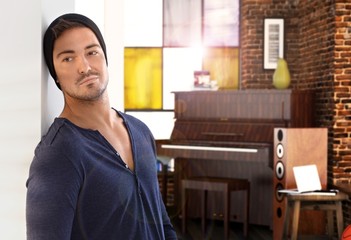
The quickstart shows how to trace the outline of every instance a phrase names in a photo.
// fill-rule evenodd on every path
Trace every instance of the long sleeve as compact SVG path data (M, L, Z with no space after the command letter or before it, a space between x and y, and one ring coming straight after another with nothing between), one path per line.
M79 187L79 180L78 175L73 166L63 155L59 153L55 154L55 150L51 148L47 148L40 152L40 158L35 157L31 166L29 177L27 184L26 217L27 221L27 239L30 240L62 240L71 239L72 222L74 218L76 202L78 197Z
M167 212L164 204L162 204L162 211L163 225L165 237L166 240L174 240L178 239L177 236L176 232L171 223ZM162 202L162 197L161 200Z

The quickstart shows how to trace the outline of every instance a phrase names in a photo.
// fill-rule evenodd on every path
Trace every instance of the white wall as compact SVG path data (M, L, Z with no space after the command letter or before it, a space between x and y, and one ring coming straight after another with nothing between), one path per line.
M122 111L124 110L124 51L123 34L124 30L123 25L123 2L126 0L105 0L105 41L108 49L107 50L109 65L109 72L110 80L108 89L111 103L112 106Z
M0 43L2 56L0 59L0 69L1 74L0 83L0 109L1 113L0 122L0 232L0 239L25 239L25 224L24 220L25 200L25 183L27 176L29 163L32 157L34 148L40 137L41 65L41 15L40 0L21 0L17 1L8 1L1 6L0 22L1 22L1 32Z
M0 239L13 240L25 239L25 198L26 192L25 183L35 147L53 119L61 110L63 101L61 93L56 87L49 75L42 59L42 40L43 30L57 15L68 12L78 12L86 14L97 22L105 36L109 53L109 68L114 70L110 74L110 82L112 105L122 110L123 102L123 55L123 47L118 39L121 38L122 30L121 26L122 17L121 12L123 0L74 0L63 0L59 1L45 0L15 0L2 2L0 20L2 25L1 30L0 45L2 46L0 62L1 77L0 82L0 157ZM106 30L106 26L112 29Z

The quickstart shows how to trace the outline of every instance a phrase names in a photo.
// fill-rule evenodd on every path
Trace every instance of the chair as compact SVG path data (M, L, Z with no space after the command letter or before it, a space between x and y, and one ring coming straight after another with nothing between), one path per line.
M250 182L246 179L221 178L215 177L193 177L191 178L182 180L181 183L182 224L182 232L185 233L186 231L186 211L187 207L186 202L186 198L187 190L192 189L201 191L201 225L202 233L205 234L206 221L207 195L207 191L219 191L223 193L224 215L224 235L227 240L229 236L229 228L230 200L230 193L233 191L246 191L246 198L244 202L244 211L245 209L243 228L244 236L247 236L248 230L249 211L250 193Z
M319 195L297 194L287 194L287 207L284 225L284 239L288 239L287 238L290 232L289 230L290 224L290 219L292 220L291 231L291 240L296 240L298 233L298 228L300 211L305 210L322 210L327 211L327 224L328 234L330 238L332 238L334 231L333 211L336 211L337 228L339 240L342 234L343 226L342 200L348 200L348 195L342 192L338 192L335 196L325 195ZM291 208L292 215L289 213Z

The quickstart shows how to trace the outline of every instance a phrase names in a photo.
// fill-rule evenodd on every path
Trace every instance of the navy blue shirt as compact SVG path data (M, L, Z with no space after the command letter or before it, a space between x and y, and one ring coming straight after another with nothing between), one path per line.
M157 181L156 154L154 139L147 126L134 117L118 112L123 119L131 140L134 163L134 173L126 166L116 151L102 135L97 131L80 128L66 119L57 118L36 148L35 155L30 168L29 177L27 181L27 201L26 211L28 240L54 240L79 239L114 240L121 239L125 240L138 239L177 239L176 234L171 224L161 197Z

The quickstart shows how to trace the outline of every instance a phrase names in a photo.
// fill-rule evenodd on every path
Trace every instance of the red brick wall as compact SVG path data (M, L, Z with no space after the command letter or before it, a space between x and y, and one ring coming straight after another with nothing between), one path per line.
M334 75L334 99L335 103L334 116L335 121L333 126L334 132L334 164L335 162L334 171L334 178L344 181L351 181L351 140L350 136L351 124L351 98L350 100L351 92L351 16L350 18L351 10L351 3L345 3L348 1L345 0L335 5L335 36L334 67L335 68Z
M291 88L298 89L312 89L316 90L315 109L317 127L328 127L328 182L343 181L351 182L351 2L346 0L242 0L241 7L242 28L241 37L241 68L241 88L273 88L272 81L273 70L263 70L263 18L268 17L274 17L285 18L285 50L284 57L287 61L291 75ZM351 224L351 217L349 213L351 209L350 204L345 204L344 208L345 224Z
M338 0L334 7L335 15L334 59L334 77L333 75L334 92L333 97L335 105L333 112L334 121L333 124L333 154L330 163L333 170L333 181L351 182L351 122L351 57L351 2L346 0ZM346 224L351 224L351 215L350 217L351 207L348 203L344 208L344 217Z
M298 21L294 18L288 16L297 16L297 6L285 2L290 2L292 1L278 0L251 0L242 0L241 7L241 61L241 89L252 88L273 88L272 81L272 76L275 70L263 70L263 50L264 38L263 34L264 18L268 17L271 18L283 18L285 27L285 42L284 46L285 50L284 57L287 61L290 69L291 79L293 83L292 86L293 88L297 79L295 68L294 66L298 63L298 30L297 32Z

